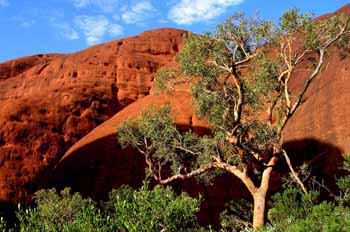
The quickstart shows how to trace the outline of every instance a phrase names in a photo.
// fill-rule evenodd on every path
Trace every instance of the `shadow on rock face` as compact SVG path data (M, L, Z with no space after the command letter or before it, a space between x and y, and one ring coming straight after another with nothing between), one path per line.
M315 176L318 179L324 181L324 183L332 189L336 189L335 175L338 174L339 168L342 164L343 158L342 154L344 153L342 149L332 144L312 138L305 138L307 139L288 141L282 145L289 155L293 165L297 167L305 163L309 165L311 169L311 176ZM282 165L283 169L288 170L288 169L284 162Z
M143 157L133 150L132 148L122 149L118 143L115 135L108 135L108 136L100 139L79 149L77 153L75 153L57 167L54 178L55 178L56 187L70 186L73 191L78 191L84 195L89 196L95 199L103 199L107 198L108 192L113 188L117 188L123 185L129 185L135 188L140 187L145 176L145 163Z

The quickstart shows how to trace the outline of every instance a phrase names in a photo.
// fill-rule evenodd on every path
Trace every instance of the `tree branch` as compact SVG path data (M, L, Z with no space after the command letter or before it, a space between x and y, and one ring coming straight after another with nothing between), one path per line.
M239 61L235 62L235 66L238 66L249 61L253 58L257 56L258 55L256 52L255 54L249 55L244 59Z
M281 125L278 131L278 135L281 136L281 134L284 128L291 117L296 111L298 108L310 84L317 75L319 73L324 61L324 51L325 50L321 49L319 51L319 61L316 67L313 72L309 77L304 84L303 88L300 93L296 101L293 105L293 106L289 108L281 123Z
M236 103L234 107L234 120L235 124L238 124L240 122L242 110L243 98L244 97L243 88L242 84L239 79L239 75L236 71L234 67L233 66L232 74L231 76L233 77L235 86L236 86L238 94L238 98Z
M178 174L170 177L166 179L159 179L159 183L162 184L168 184L173 181L178 180L183 180L188 179L195 176L202 174L214 168L215 168L215 163L210 163L212 164L209 164L197 169L186 174Z
M319 73L324 61L324 50L322 49L320 50L319 51L319 61L317 66L313 72L310 76L305 83L303 88L299 95L299 96L293 106L290 111L290 116L292 116L295 112L300 104L303 97L310 84L317 75Z
M236 166L227 164L227 163L218 161L220 162L218 162L213 163L215 167L224 170L234 175L241 180L253 196L257 190L257 189L254 183L251 179L247 174L246 172L243 172L239 170Z
M300 186L302 190L305 194L308 194L308 192L305 186L298 176L296 172L295 172L290 160L290 159L287 153L284 149L282 149L282 153L291 172L293 177Z
M278 160L278 156L273 156L269 161L267 165L267 166L263 172L261 183L259 188L258 191L264 192L266 193L269 187L269 182L272 171Z

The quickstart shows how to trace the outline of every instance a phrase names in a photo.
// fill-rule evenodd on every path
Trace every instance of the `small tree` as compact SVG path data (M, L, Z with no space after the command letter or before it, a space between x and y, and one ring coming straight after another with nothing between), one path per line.
M251 194L254 200L253 219L253 227L257 228L264 225L265 206L271 173L281 156L285 158L289 167L301 186L306 190L293 169L287 153L282 148L284 128L289 120L298 109L309 86L322 70L327 49L334 44L340 45L347 41L346 35L349 31L348 17L337 15L315 23L308 14L299 14L295 8L283 14L277 27L271 22L256 17L246 18L241 12L229 17L225 23L218 25L215 32L202 35L189 35L185 45L177 59L180 65L180 71L162 71L155 81L155 86L176 90L177 83L185 81L191 84L191 96L197 115L207 120L212 130L211 136L198 137L189 132L180 133L169 116L169 108L163 108L158 111L152 109L144 112L143 117L127 122L118 129L119 141L122 145L130 145L138 149L145 157L148 167L149 174L161 184L166 184L178 179L185 179L217 169L231 173L241 180ZM297 93L291 93L289 83L292 77L301 66L305 69L306 77L303 88ZM172 171L171 175L162 178L163 167L171 167Z

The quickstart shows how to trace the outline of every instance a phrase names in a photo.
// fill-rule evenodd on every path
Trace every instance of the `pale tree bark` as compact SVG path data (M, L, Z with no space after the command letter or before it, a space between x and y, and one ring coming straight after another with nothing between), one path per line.
M261 227L264 226L265 222L265 215L266 205L267 193L270 187L270 179L272 171L278 160L278 156L273 156L268 163L266 168L263 173L261 183L259 188L257 188L253 195L254 204L253 219L253 228L256 229Z
M266 198L266 193L258 191L257 191L255 195L253 197L254 202L253 217L253 228L256 229L261 227L264 226L265 222L265 216Z
M282 150L282 153L290 170L293 177L297 182L301 188L304 193L304 194L308 194L308 192L305 186L301 180L300 179L296 172L295 172L290 160L290 159L286 151L284 150Z

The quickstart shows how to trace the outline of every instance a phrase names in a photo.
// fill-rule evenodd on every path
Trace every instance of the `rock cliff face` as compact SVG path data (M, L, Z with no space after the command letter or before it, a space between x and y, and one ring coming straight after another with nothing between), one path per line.
M98 125L106 120L130 103L149 94L154 75L160 67L175 65L173 58L182 46L185 31L172 29L162 29L143 33L138 36L123 39L95 46L77 53L66 55L39 55L17 59L0 64L0 201L4 202L21 200L25 199L42 184L68 148Z
M314 80L305 95L302 105L296 113L291 119L288 124L285 131L285 142L313 139L317 140L321 143L327 143L338 147L342 153L350 153L350 108L346 106L350 98L350 70L349 66L350 62L350 50L341 50L336 47L334 47L329 50L327 57L319 76ZM291 90L296 93L300 92L307 77L305 70L309 68L310 64L303 64L300 70L294 73L291 82ZM315 21L322 20L336 14L341 14L350 15L350 5L347 4L333 13L326 14L316 18ZM328 158L333 159L329 156Z
M316 140L321 143L327 143L335 146L339 148L338 153L350 153L350 109L347 105L350 98L350 51L343 51L333 48L330 53L320 74L314 81L305 95L303 103L299 109L287 124L285 132L285 141L298 141L310 139ZM333 151L316 149L318 154L322 160L327 160L327 164L324 168L325 171L331 173L336 169L335 165L340 158ZM295 91L300 91L304 82L306 77L303 72L296 72L291 84L291 88ZM304 149L304 151L299 151L299 156L307 155L308 149ZM307 143L300 146L306 148ZM315 146L311 144L309 147Z

